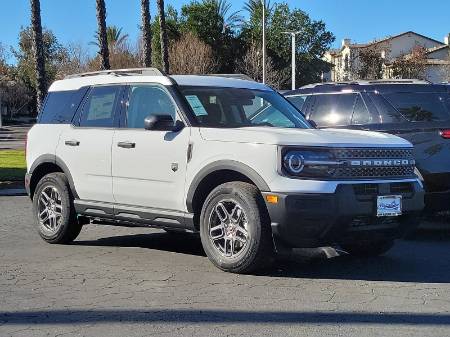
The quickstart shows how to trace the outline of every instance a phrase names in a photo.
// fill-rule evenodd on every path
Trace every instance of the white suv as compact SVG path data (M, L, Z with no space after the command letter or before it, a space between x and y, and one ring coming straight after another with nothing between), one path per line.
M166 76L155 69L129 69L75 75L53 83L37 123L28 133L26 186L33 201L34 216L41 237L49 243L66 243L75 239L84 224L93 223L116 225L155 226L171 232L180 230L199 232L205 252L216 267L233 272L250 272L269 263L274 252L295 247L312 247L337 244L352 254L365 255L382 254L392 246L393 242L415 226L418 212L423 208L423 187L415 175L411 143L389 134L343 130L318 130L312 127L298 110L274 90L257 82L218 76Z

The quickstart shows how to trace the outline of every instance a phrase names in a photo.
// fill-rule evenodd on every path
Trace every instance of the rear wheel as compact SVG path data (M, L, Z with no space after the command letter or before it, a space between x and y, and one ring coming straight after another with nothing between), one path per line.
M340 246L351 255L363 257L367 257L376 256L382 255L392 248L394 244L394 240L386 240L388 241L366 242L348 244L344 244Z
M48 243L61 244L68 243L74 240L80 233L82 226L77 220L73 203L73 199L67 178L63 173L55 172L47 175L42 178L37 185L33 198L33 210L38 231L41 237Z
M239 273L247 273L265 267L270 263L273 252L273 245L269 218L261 195L256 187L250 184L242 182L230 182L218 186L209 194L202 208L200 219L200 234L203 247L209 259L219 268L225 271Z

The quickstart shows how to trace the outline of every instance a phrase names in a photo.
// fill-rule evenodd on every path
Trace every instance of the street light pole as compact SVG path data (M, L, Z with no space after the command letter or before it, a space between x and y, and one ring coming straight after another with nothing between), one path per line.
M265 16L266 15L265 10L265 0L262 0L263 9L262 10L262 60L262 81L264 85L266 82L266 36L265 27L266 23Z
M292 53L291 57L292 59L292 76L291 74L292 80L292 90L295 90L296 88L296 35L300 33L300 31L288 31L282 33L287 34L291 36L291 40L292 48L291 47Z

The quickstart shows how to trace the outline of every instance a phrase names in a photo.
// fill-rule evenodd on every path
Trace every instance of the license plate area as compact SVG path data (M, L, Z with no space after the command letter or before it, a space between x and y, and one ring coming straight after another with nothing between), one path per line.
M388 195L386 196L377 196L377 217L383 217L398 216L402 214L402 195Z

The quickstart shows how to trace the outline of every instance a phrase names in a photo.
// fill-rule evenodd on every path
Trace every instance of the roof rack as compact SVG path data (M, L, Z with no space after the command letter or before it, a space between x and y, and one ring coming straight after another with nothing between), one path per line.
M106 70L91 72L82 73L69 75L64 78L67 79L92 76L102 75L125 76L134 76L138 75L145 76L166 76L164 72L156 68L131 68L129 69L116 69Z
M202 76L211 76L228 78L235 79L245 80L252 81L254 82L255 80L245 74L206 74Z
M315 83L306 85L301 87L302 89L313 88L320 86L324 86L328 85L332 86L337 85L361 85L384 84L432 84L432 82L426 80L412 79L380 79L376 80L361 80L349 81L331 82Z

